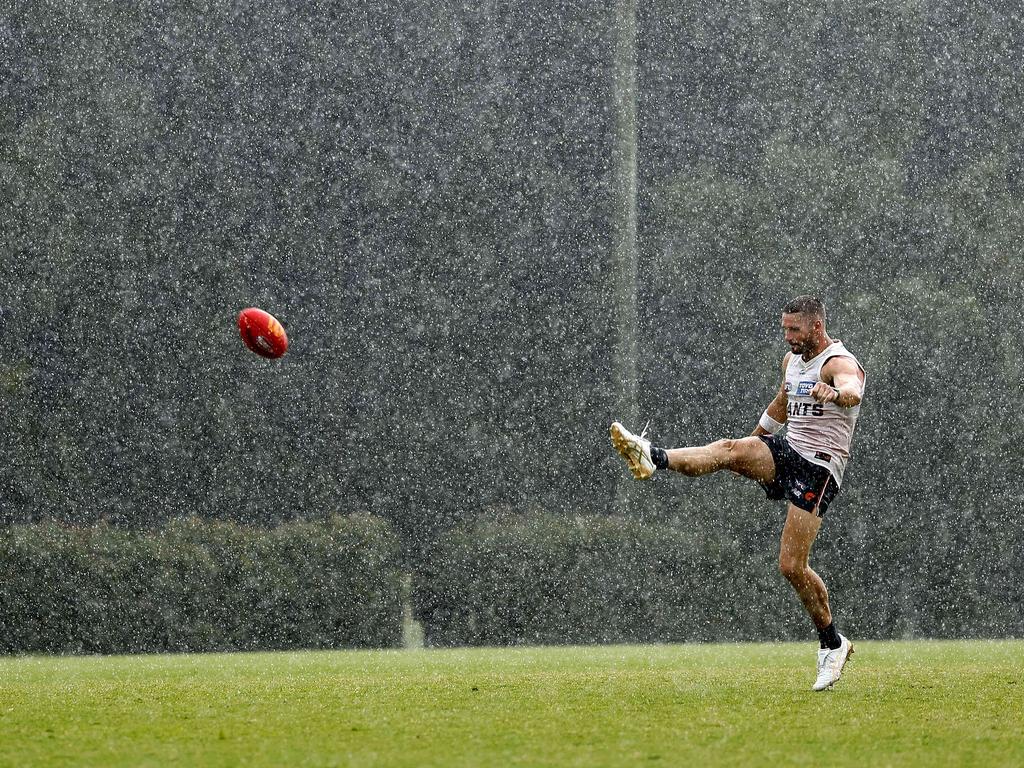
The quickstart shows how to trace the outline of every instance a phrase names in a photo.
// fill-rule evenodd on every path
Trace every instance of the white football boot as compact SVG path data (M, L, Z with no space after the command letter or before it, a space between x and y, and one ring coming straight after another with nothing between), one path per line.
M852 643L844 636L840 634L841 646L835 649L819 649L817 664L817 678L812 688L815 692L833 688L834 683L839 680L844 666L854 651Z
M645 430L638 436L632 433L618 422L613 422L610 428L610 435L613 446L622 455L634 477L641 480L651 477L656 469L650 454L651 441L644 439Z

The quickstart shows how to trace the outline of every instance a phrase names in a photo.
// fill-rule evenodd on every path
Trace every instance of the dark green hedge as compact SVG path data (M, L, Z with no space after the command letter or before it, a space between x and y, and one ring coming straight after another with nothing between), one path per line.
M401 585L395 537L386 522L367 516L335 517L323 522L292 523L269 529L190 519L176 520L157 532L130 532L107 527L67 528L51 524L15 526L0 532L0 653L112 653L397 646L401 640Z
M449 532L435 543L428 566L417 576L413 599L417 617L422 621L426 643L437 646L639 642L720 641L806 637L811 628L793 594L778 572L776 551L747 552L731 539L694 529L617 517L560 517L540 515L485 523Z

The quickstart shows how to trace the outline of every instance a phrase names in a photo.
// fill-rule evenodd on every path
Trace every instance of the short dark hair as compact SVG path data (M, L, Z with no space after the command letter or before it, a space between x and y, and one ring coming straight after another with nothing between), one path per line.
M819 318L824 322L826 316L826 312L824 302L815 296L803 295L795 298L788 302L783 308L783 313L788 314L795 313L812 316Z

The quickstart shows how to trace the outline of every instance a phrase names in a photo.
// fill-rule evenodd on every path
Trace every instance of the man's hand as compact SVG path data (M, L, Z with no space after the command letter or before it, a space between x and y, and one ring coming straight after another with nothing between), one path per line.
M824 403L835 402L839 396L839 390L832 386L819 380L814 386L809 393L811 397L820 403Z

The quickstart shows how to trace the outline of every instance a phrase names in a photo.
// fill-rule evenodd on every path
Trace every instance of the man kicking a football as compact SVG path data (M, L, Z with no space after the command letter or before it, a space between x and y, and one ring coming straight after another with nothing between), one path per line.
M862 399L865 371L841 341L827 336L824 304L816 297L799 296L782 309L782 331L791 351L783 358L783 382L750 437L715 441L707 446L661 449L616 422L611 425L611 441L637 479L649 479L657 469L670 469L692 477L727 469L761 483L769 499L789 501L780 546L780 570L798 594L815 625L820 639L814 691L829 689L838 680L854 646L838 632L833 621L826 586L808 563L810 550L828 506L838 494L850 452L851 440ZM785 424L787 431L784 438L777 434Z

